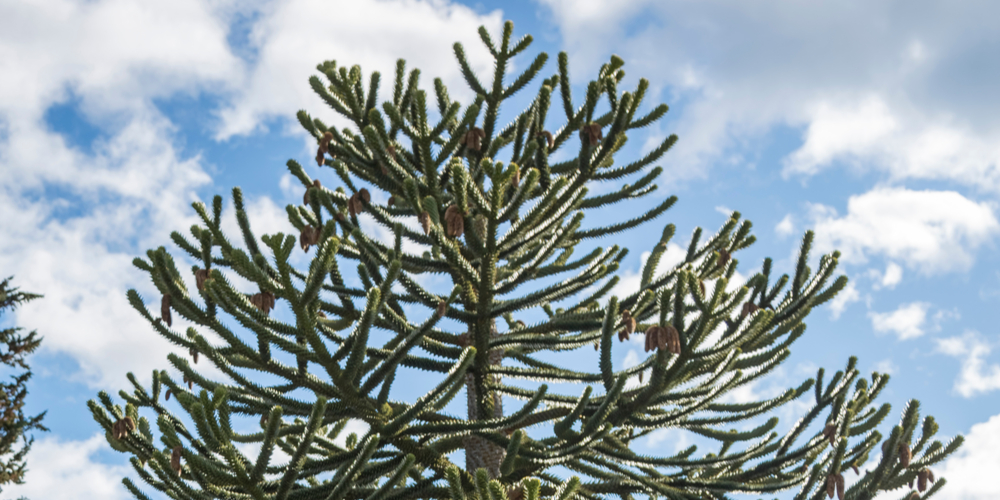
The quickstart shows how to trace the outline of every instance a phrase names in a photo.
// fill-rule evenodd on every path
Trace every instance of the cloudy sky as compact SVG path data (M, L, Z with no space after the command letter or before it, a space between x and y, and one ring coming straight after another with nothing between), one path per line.
M291 157L307 165L315 151L293 117L298 108L338 124L306 84L317 63L331 59L389 75L398 56L421 69L423 86L440 76L463 104L470 101L450 48L456 40L464 43L480 73L492 65L475 32L480 24L497 34L504 20L514 20L516 37L529 32L537 40L529 51L569 52L576 92L613 53L625 58L628 89L642 76L652 82L647 108L661 101L672 107L665 121L633 138L623 155L639 155L673 132L681 139L664 160L657 200L675 193L681 201L654 225L674 222L681 247L697 225L713 233L735 209L753 222L758 244L738 254L741 277L754 274L764 257L774 257L778 272L789 272L804 230L816 231L814 258L839 248L850 287L807 319L808 329L781 370L732 398L770 397L825 368L833 372L856 354L863 374L888 371L893 379L881 398L894 407L882 430L896 423L907 400L916 397L940 425L939 440L965 435L963 450L934 470L950 482L939 497L947 500L1000 498L1000 485L976 479L1000 468L1000 343L994 312L1000 304L1000 262L996 250L1000 175L1000 5L985 1L664 1L541 0L508 5L437 0L268 1L6 0L0 4L0 269L21 289L46 295L1 320L38 331L46 340L34 359L29 412L47 411L52 432L38 436L25 486L6 488L1 497L45 499L128 498L119 479L131 473L123 455L110 450L84 406L100 389L117 394L130 370L147 381L152 368L166 368L167 346L125 301L129 287L150 298L156 291L130 261L159 245L175 249L168 236L197 222L190 203L243 187L258 234L290 229L283 208L302 197L283 165ZM632 248L623 268L627 288L652 244L648 226L607 242ZM664 431L642 445L669 451L697 440ZM616 349L616 363L635 363L642 346ZM308 173L334 185L334 176L312 168ZM791 407L782 425L798 414Z

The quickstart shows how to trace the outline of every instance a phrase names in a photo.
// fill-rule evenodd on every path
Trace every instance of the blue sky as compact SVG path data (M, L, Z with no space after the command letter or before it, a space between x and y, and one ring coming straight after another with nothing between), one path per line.
M681 139L659 164L665 169L656 196L586 221L595 226L675 193L680 201L658 221L605 242L630 248L619 293L635 285L642 260L667 221L678 226L670 255L677 255L697 226L712 234L734 209L753 222L757 244L737 254L744 279L758 270L764 257L773 257L778 272L790 272L804 230L816 231L813 268L820 255L839 248L850 285L836 300L813 311L790 359L770 377L731 396L735 400L762 399L797 385L821 367L833 372L856 354L863 374L889 371L893 379L881 398L894 407L882 430L897 422L906 400L916 397L939 423L942 442L960 433L968 439L960 453L934 470L949 481L940 499L1000 498L1000 486L974 479L1000 467L1000 354L995 312L1000 302L997 204L1000 193L1000 29L1000 6L987 2L730 2L547 0L520 3L431 1L147 2L120 0L15 2L0 3L0 216L0 271L22 289L46 295L2 319L44 335L43 349L35 358L28 412L49 411L46 423L53 432L40 436L31 457L27 486L5 489L2 498L127 498L119 478L130 473L123 455L110 450L84 406L100 390L125 390L128 370L147 380L152 368L165 368L169 348L127 304L124 291L134 287L150 301L156 292L130 260L160 245L176 250L168 236L197 222L189 203L243 187L257 234L289 230L283 207L300 199L302 191L283 166L290 157L308 166L316 149L293 118L298 108L338 124L306 84L317 63L329 59L389 75L398 56L421 69L424 89L439 75L459 102L470 102L450 47L461 40L480 74L491 65L475 31L480 24L497 34L506 18L515 22L515 37L529 32L536 39L529 53L568 51L576 95L612 53L625 58L626 90L644 76L652 83L645 107L664 102L672 108L662 123L635 134L621 155L626 162L673 132ZM666 430L642 446L668 451L702 441ZM616 364L636 363L642 346L628 343L615 348ZM791 425L802 409L790 404L781 426ZM309 173L334 186L335 177L310 166ZM554 57L542 73L554 73Z

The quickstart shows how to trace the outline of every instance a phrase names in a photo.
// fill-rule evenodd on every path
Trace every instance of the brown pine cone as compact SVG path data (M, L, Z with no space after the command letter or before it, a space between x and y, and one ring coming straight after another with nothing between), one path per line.
M623 326L627 336L635 332L636 325L636 321L631 315L630 310L624 309L621 314L623 322Z
M900 443L899 448L900 462L903 467L908 467L911 459L911 452L909 446L905 443Z
M649 352L659 348L661 344L661 336L663 339L662 345L665 346L665 329L657 324L648 328L645 333L645 352Z
M747 301L749 302L744 303L741 314L741 320L747 316L756 312L759 308L753 302Z
M309 189L307 188L303 196L303 205L307 206L310 204ZM321 188L321 182L317 179L315 179L312 184L312 186L318 189Z
M209 278L209 271L206 269L198 269L195 273L196 282L196 286L199 291L204 291L204 285L205 281Z
M646 353L655 349L665 349L674 354L680 354L680 348L679 335L676 329L670 324L665 327L656 325L651 327L646 332L645 347Z
M918 489L921 493L926 490L929 476L929 470L926 468L922 468L918 474Z
M554 147L554 138L551 132L543 130L536 135L539 137L543 137L546 139L547 145L550 150Z
M190 348L188 353L192 356L193 360L194 363L197 364L199 357L198 351L194 348Z
M581 139L586 140L588 145L597 145L603 138L603 136L600 124L595 122L590 123L582 126L580 132Z
M719 262L719 266L725 266L729 261L731 257L730 253L726 250L724 249L719 251L720 254L718 262Z
M665 327L666 331L666 346L669 351L673 354L678 355L681 353L681 349L679 337L679 333L672 325L668 325Z
M161 315L162 321L166 323L168 327L172 325L171 312L170 308L171 298L169 294L164 294L161 299Z
M464 218L456 205L450 205L445 212L445 217L444 215L446 230L449 237L461 237L464 232Z
M835 446L835 439L836 425L832 423L828 423L825 427L823 431L823 436L830 442L831 446Z
M181 471L181 453L183 448L179 445L174 447L172 451L170 464L172 469L179 475Z
M485 131L477 127L474 127L467 131L462 141L463 144L470 149L478 152L481 148L482 139L485 138Z
M120 420L115 422L112 426L111 433L112 437L116 440L120 440L124 435L124 431L123 433L122 426L123 422Z
M447 303L444 301L439 301L439 302L436 308L436 314L438 318L440 318L444 316L447 310Z
M251 296L250 300L251 304L258 308L266 314L269 314L269 311L274 308L275 302L275 296L271 293L265 291Z
M308 252L309 248L313 245L317 245L321 235L321 229L311 226L304 226L300 233L300 246L304 252Z
M826 482L826 491L829 498L833 498L835 492L836 486L836 479L834 474L828 474Z
M836 487L836 492L839 500L843 500L845 487L843 475L839 473L835 477Z
M420 223L425 234L428 235L430 231L430 217L428 212L424 211L418 215L418 220Z
M628 329L623 329L618 332L618 337L619 341L623 342L629 340L630 336L630 335L627 330Z
M362 212L364 208L364 206L370 202L370 195L366 188L361 188L360 190L349 198L348 207L349 214L353 217Z
M326 153L328 152L329 144L333 137L332 132L326 131L320 140L319 143L316 156L317 165L322 166Z

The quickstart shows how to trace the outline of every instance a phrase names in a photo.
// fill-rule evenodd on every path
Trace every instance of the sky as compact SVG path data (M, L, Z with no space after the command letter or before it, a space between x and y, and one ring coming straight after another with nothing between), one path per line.
M291 230L283 208L301 199L302 188L283 166L292 157L326 185L337 185L331 171L314 168L315 146L293 117L299 108L343 127L306 83L325 59L391 75L397 57L422 70L422 88L439 76L460 103L471 102L450 46L462 42L479 74L493 66L475 31L482 24L496 36L505 20L514 21L516 38L529 32L536 39L528 53L567 51L576 95L614 53L626 60L625 90L645 76L651 84L643 109L665 102L671 110L658 125L636 132L620 155L636 158L673 133L680 141L658 164L665 170L654 196L589 220L595 226L677 194L679 203L653 223L599 243L629 247L617 294L637 286L641 265L666 222L678 227L666 260L676 262L697 226L712 235L735 210L753 222L757 244L736 254L741 279L754 275L765 257L773 257L777 273L791 273L804 231L816 231L811 265L835 249L841 252L839 271L851 281L836 299L814 310L790 358L770 376L729 396L730 402L771 398L825 368L831 374L855 355L863 377L876 370L893 377L878 401L892 404L891 416L878 428L886 435L912 397L941 425L936 440L966 437L961 450L932 469L949 482L937 499L1000 499L1000 484L979 479L1000 467L1000 343L995 313L1000 303L1000 258L997 253L1000 167L1000 4L984 1L764 1L538 0L530 2L455 2L444 0L263 1L5 0L0 7L0 272L23 290L46 296L2 317L2 326L16 325L43 335L26 412L49 412L30 456L26 485L4 488L0 500L26 495L34 499L130 498L119 481L135 476L123 455L110 449L84 405L100 391L128 390L127 371L148 382L152 369L165 369L170 348L128 304L124 292L133 287L151 304L157 291L131 260L161 245L180 255L169 236L198 222L190 203L223 195L228 234L236 234L230 190L242 187L257 234ZM670 454L700 441L673 428L658 432L639 445L651 453ZM639 342L615 347L615 366L635 365L643 354ZM781 428L787 429L808 406L803 399L783 409ZM554 56L542 75L555 73Z

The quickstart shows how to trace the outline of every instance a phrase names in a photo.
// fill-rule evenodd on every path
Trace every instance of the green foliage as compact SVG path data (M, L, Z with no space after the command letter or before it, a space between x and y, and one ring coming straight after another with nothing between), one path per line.
M17 372L11 375L11 382L0 382L0 485L24 483L24 475L26 471L26 457L35 438L29 433L36 430L49 431L41 423L46 412L30 417L25 416L23 409L28 392L27 383L33 373L25 358L39 347L42 339L33 331L26 335L20 333L23 328L13 327L0 330L0 362ZM0 283L0 314L13 309L22 304L43 296L24 292L10 286L11 276Z
M683 260L664 272L657 268L676 229L667 223L642 272L639 289L623 296L612 295L626 250L615 246L574 255L574 248L657 219L677 201L665 196L649 210L608 226L584 228L585 214L656 192L657 162L677 140L672 136L641 158L617 168L613 161L631 131L657 122L668 110L663 104L635 119L649 85L643 78L634 91L619 92L624 62L615 55L588 85L582 104L571 96L568 56L559 53L557 73L542 79L531 102L504 127L497 123L500 107L540 75L548 56L541 54L511 81L503 80L511 58L531 44L528 35L511 46L512 24L507 22L498 44L483 28L479 33L496 62L491 82L475 74L460 43L453 46L463 78L477 97L462 110L438 79L433 86L439 120L432 123L419 72L397 62L392 99L377 106L378 73L364 87L361 69L324 61L309 82L316 93L355 127L336 130L300 110L296 118L318 142L317 161L343 183L333 190L312 179L294 160L287 167L306 189L302 205L286 207L303 252L317 247L307 271L290 264L296 237L280 233L255 237L238 187L232 192L244 249L236 248L221 228L222 197L214 198L212 216L202 202L193 204L203 223L191 229L194 242L175 232L173 240L197 265L183 277L166 248L151 250L134 264L149 275L162 296L160 317L154 317L136 291L129 290L129 302L170 342L204 358L228 380L219 383L199 373L185 357L168 356L176 375L154 370L150 392L132 377L134 392L119 392L124 408L104 392L89 406L114 447L133 456L132 463L145 483L175 498L520 500L620 497L723 498L734 492L761 494L799 488L798 498L819 498L844 467L863 464L882 436L876 429L890 410L873 404L889 376L859 377L855 357L823 387L823 372L774 399L738 404L720 403L718 398L769 373L789 355L791 344L805 333L804 317L847 285L843 276L828 286L840 254L823 255L814 273L807 264L813 235L806 232L790 290L778 299L790 276L772 281L770 260L742 286L728 287L739 264L734 254L754 243L750 223L736 213L707 240L697 228ZM880 465L845 492L848 499L870 499L879 491L897 488L956 449L962 438L926 444L938 427L927 416L920 439L907 451L919 420L914 400L892 432ZM632 450L636 440L670 426L720 442L718 451L695 458L695 446L672 456L647 456ZM742 424L801 397L815 388L808 412L782 437L776 431L777 417L746 431ZM631 335L647 335L647 358L632 368L615 367L611 345ZM414 369L438 375L437 382L423 396L393 400L392 384ZM593 347L600 351L597 367L559 364L554 354ZM634 175L639 179L587 197L594 186ZM454 416L446 410L464 388L468 413ZM553 98L566 116L562 126L547 123ZM336 440L351 420L365 423L367 431ZM172 329L172 311L194 324L184 335ZM579 397L548 388L566 383L587 385ZM372 218L389 238L361 229L361 213ZM579 139L579 150L564 161L549 160ZM276 303L294 319L288 323L270 315ZM431 274L449 283L440 290L426 284ZM343 270L356 270L360 286L349 285ZM502 401L516 399L525 403L505 414ZM236 275L254 284L250 291L234 285ZM148 421L157 421L159 445ZM128 490L144 498L128 479Z

